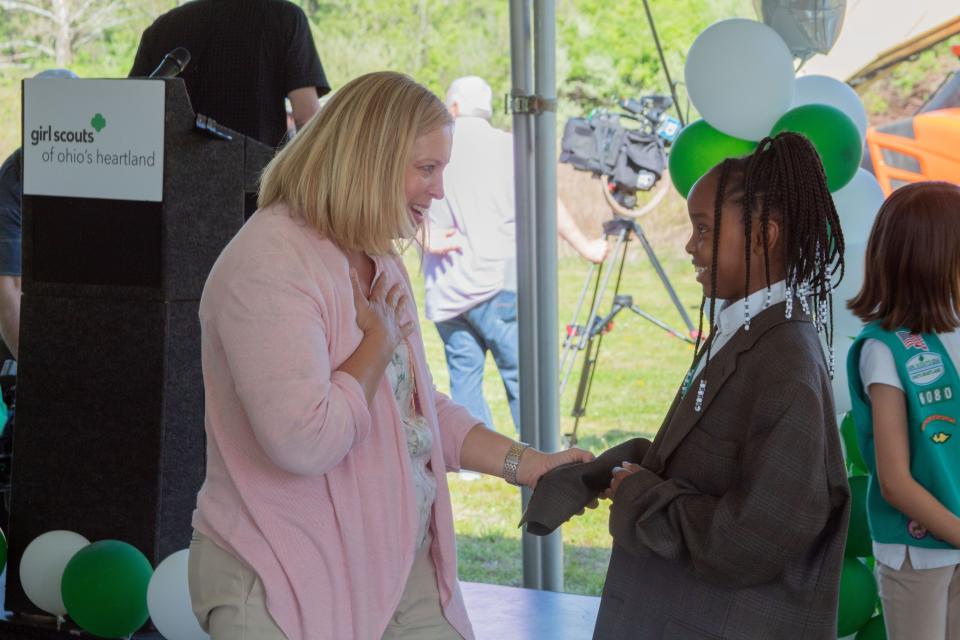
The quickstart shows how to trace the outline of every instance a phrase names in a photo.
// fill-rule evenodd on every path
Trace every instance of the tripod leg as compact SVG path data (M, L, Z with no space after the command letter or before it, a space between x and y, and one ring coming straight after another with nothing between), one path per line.
M602 266L598 269L597 265L591 263L590 269L585 280L572 318L567 327L567 333L564 338L562 355L560 365L561 383L558 395L562 395L573 367L577 352L579 348L580 338L578 331L584 331L589 328L590 320L589 316L582 326L577 323L590 283L596 271L596 281L594 285L594 299L602 272ZM591 302L591 309L594 303Z
M625 257L627 238L629 230L625 228L618 232L615 245L605 263L597 273L597 277L588 316L576 347L577 352L585 349L590 338L594 319L597 315L599 307L602 302L611 276L614 270L614 266L619 256L621 261L621 268ZM563 375L559 394L563 393L574 365L575 358L569 362L567 370Z
M595 370L596 359L593 348L595 340L591 339L588 344L581 370L574 405L571 414L574 418L574 423L572 431L567 434L570 446L575 446L577 442L577 436L579 421L585 415L586 409L586 404L589 394L590 381Z
M618 233L616 242L613 250L607 260L606 273L600 289L594 293L594 299L592 304L588 321L591 323L596 316L608 286L610 278L614 271L614 265L619 258L621 265L621 272L625 258L627 242L628 229L623 229ZM581 338L580 345L580 349L584 348L590 336L590 332L586 332Z
M574 426L572 431L568 436L572 447L577 442L577 431L580 419L585 415L602 343L603 335L603 330L624 307L615 303L610 312L606 317L597 321L593 326L587 348L579 381L574 405L571 414L574 418Z
M689 336L685 336L678 331L649 314L635 305L630 305L630 310L681 340L694 345L694 340Z
M579 315L591 280L597 267L597 265L591 262L590 265L590 269L585 280L574 311L571 320L571 324L575 323Z
M688 330L690 337L695 333L693 324L668 278L652 247L639 224L635 220L633 223L633 229L640 241L649 259L653 265L662 283L670 296L673 303L678 311Z

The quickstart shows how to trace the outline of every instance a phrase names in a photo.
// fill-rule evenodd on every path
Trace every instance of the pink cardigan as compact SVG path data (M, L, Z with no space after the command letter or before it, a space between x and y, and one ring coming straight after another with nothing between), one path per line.
M207 279L200 305L208 467L192 523L197 529L250 566L262 580L269 612L290 640L379 640L399 602L413 562L417 519L405 435L389 384L384 380L369 407L357 380L335 369L358 347L362 334L357 325L346 257L337 247L278 205L257 212L224 249ZM449 622L466 638L474 638L457 581L455 537L445 472L459 470L462 440L478 420L433 387L419 327L410 338L419 404L436 437L431 462L437 481L431 556L436 566L442 609ZM391 282L410 282L401 261L390 257L376 257L376 268Z

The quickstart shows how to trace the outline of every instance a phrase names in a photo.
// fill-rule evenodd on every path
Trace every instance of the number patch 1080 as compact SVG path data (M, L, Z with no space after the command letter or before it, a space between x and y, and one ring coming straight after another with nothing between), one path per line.
M944 386L919 392L918 397L921 406L925 406L951 400L954 394L951 386L945 384Z

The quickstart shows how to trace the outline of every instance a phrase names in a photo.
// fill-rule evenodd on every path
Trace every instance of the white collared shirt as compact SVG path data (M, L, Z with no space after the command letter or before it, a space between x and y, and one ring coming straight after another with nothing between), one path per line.
M769 306L767 302L767 287L762 288L752 294L745 299L742 298L734 302L719 300L717 307L719 313L715 319L716 329L710 353L711 359L716 357L721 350L730 339L745 323L745 300L749 301L749 308L751 319L767 307L778 304L786 299L786 290L785 279L770 286L770 295ZM699 375L705 365L706 356L700 358L694 371L692 379Z

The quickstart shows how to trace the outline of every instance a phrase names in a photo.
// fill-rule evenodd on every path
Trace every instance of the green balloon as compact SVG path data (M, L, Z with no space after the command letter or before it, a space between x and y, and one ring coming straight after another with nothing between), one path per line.
M859 168L862 157L862 142L859 131L851 119L837 108L823 104L807 104L793 109L784 114L774 125L771 136L786 131L801 134L808 138L820 155L826 176L829 190L835 192L847 184L854 176Z
M873 556L871 537L868 524L867 511L867 488L869 480L868 476L855 476L848 478L851 495L851 512L846 543L845 556L849 558L857 557L862 558Z
M861 629L869 620L876 610L878 595L877 585L873 575L863 562L855 558L844 558L840 582L839 608L838 615L838 637L849 635Z
M847 465L851 475L866 475L868 470L858 444L855 424L852 412L847 412L842 420L840 429L846 455L847 459Z
M728 135L717 130L702 119L690 124L682 130L672 146L669 157L669 171L673 184L682 197L686 198L693 185L712 168L727 158L749 155L757 146L757 142L742 140Z
M870 619L865 626L860 629L855 637L855 640L887 640L887 636L883 617L882 614Z
M121 638L130 635L146 623L148 614L146 593L153 570L149 561L138 549L127 543L115 540L103 540L91 544L77 552L66 565L61 581L61 593L68 615L84 630L96 636L106 638Z

